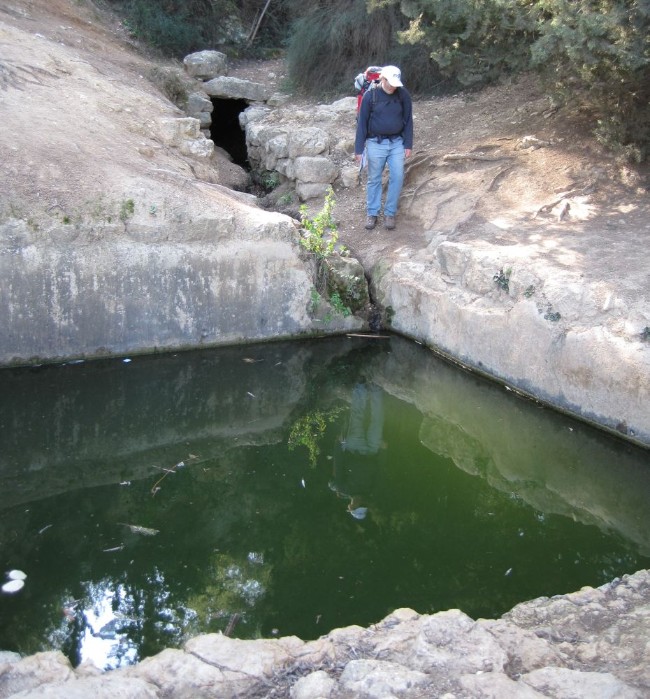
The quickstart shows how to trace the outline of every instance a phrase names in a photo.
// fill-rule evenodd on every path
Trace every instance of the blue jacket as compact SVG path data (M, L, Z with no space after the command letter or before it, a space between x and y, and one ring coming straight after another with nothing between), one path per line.
M364 94L359 111L355 142L355 154L359 155L363 153L367 139L376 136L384 136L401 135L404 143L404 148L412 150L413 144L413 121L411 96L403 86L390 95L379 86L369 90Z

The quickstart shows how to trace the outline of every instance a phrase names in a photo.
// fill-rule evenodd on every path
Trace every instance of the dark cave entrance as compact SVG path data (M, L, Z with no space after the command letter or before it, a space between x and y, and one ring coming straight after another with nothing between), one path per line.
M229 153L235 163L250 171L244 131L239 124L239 115L250 105L245 99L225 99L212 97L211 101L214 107L212 114L212 123L210 129L210 138L216 145Z

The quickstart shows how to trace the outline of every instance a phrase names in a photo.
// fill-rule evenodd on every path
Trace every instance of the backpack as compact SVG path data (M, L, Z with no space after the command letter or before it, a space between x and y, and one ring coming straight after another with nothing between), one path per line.
M358 114L363 96L367 90L377 86L379 84L380 74L383 67L377 66L370 66L363 72L357 75L354 81L355 88L357 89L357 116Z

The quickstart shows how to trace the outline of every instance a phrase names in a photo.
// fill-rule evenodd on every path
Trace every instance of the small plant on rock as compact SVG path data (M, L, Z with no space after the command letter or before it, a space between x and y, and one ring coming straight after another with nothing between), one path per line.
M554 312L552 308L551 304L548 304L547 311L544 316L544 319L548 320L552 322L558 322L561 318L561 314L558 312Z
M509 280L512 270L508 269L504 271L502 267L499 272L493 276L493 279L499 288L507 292L509 291Z
M300 243L305 249L314 254L320 259L324 259L330 256L335 250L338 240L338 232L336 223L331 215L335 204L333 188L330 186L327 191L323 208L312 218L307 215L307 207L303 204L300 208L302 230Z
M349 307L345 305L338 292L333 292L330 296L329 300L331 305L335 312L345 317L349 317L351 315L351 311Z
M120 207L120 211L119 216L120 220L125 224L133 215L135 210L135 204L133 199L129 199L123 201Z
M278 187L280 183L280 174L276 171L267 171L263 173L261 179L261 183L264 189L268 192L272 191Z

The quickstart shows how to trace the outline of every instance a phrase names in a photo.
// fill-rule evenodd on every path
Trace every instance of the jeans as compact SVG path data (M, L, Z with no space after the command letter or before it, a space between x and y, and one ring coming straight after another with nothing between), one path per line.
M352 395L349 426L343 449L348 451L366 455L375 454L381 449L384 418L383 407L383 394L382 389L372 383L369 388L364 384L357 384L354 388Z
M367 216L377 216L381 210L382 188L382 175L384 168L388 164L389 178L386 199L384 206L384 215L394 217L397 212L399 198L403 184L405 152L402 138L398 137L391 140L386 138L379 142L377 138L371 138L366 141L368 164L367 203Z

